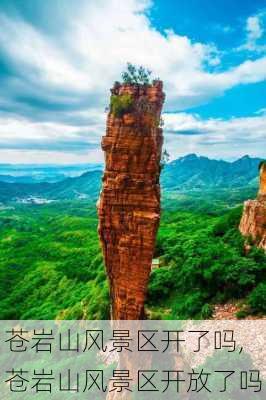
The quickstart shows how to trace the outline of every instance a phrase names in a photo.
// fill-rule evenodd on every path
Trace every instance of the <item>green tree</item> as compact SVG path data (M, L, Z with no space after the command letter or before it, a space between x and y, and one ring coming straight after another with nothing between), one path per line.
M122 77L123 83L130 84L135 84L146 85L150 84L150 78L152 71L141 66L137 67L131 63L127 63L127 70L123 72L122 73Z

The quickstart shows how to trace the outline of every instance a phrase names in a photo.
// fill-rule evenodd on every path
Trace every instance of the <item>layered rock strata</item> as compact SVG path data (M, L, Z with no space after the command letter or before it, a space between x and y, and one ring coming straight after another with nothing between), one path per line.
M117 82L111 90L111 107L108 115L106 133L102 140L102 148L105 153L105 169L101 194L98 203L99 226L98 230L103 251L105 264L109 279L112 308L111 314L113 319L142 319L144 315L144 304L154 250L155 240L160 218L160 187L159 183L160 165L163 137L160 125L160 118L164 97L161 81L154 81L152 85L119 84ZM128 107L120 109L118 116L112 107L113 99L117 102L124 100L126 95Z
M260 168L260 182L258 194L257 199L253 200L249 200L244 203L243 215L242 216L239 227L240 231L245 237L250 238L253 243L266 251L266 163L262 162Z

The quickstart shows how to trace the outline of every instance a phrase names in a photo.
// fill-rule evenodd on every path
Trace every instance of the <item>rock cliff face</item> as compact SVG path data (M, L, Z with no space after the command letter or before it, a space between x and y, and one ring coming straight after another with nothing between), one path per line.
M258 194L257 199L253 200L249 200L244 203L244 209L239 228L241 233L246 237L250 237L255 244L266 251L266 163L262 163L260 169L260 185Z
M266 162L262 162L260 166L260 185L258 195L259 198L263 200L266 200Z
M144 315L144 304L154 250L154 245L160 217L160 192L159 179L161 154L163 138L160 123L160 116L164 98L161 81L154 81L152 85L115 84L111 91L111 107L108 116L106 134L102 140L102 148L105 153L105 169L102 189L98 203L99 225L98 229L107 272L109 278L113 319L142 319ZM113 99L122 104L126 98L128 106L118 112L112 106Z

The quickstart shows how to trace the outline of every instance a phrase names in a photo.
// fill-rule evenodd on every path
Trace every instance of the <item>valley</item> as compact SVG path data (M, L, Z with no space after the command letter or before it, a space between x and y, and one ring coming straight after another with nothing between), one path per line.
M102 319L109 318L110 305L107 280L98 239L97 228L98 222L94 204L78 200L64 200L46 204L19 204L0 209L0 319ZM187 199L186 206L175 200L175 208L163 202L163 210L154 257L160 259L160 268L154 269L151 275L146 310L148 318L157 319L211 318L215 305L232 301L240 302L242 315L262 315L266 313L264 300L265 296L266 259L264 251L254 248L247 256L243 249L243 239L239 233L238 228L242 207L229 207L225 204L218 207L213 197L211 203Z
M206 198L211 198L215 192L215 197L225 198L228 202L228 196L232 198L232 204L238 198L240 202L253 195L257 189L258 181L258 165L262 159L245 156L232 163L219 160L211 160L206 157L201 157L191 154L166 164L162 170L161 181L163 196L170 202L178 196L186 201L187 196L195 199L201 196L203 190L206 194ZM99 195L101 184L102 170L99 165L92 165L86 167L88 170L77 176L72 176L74 169L77 173L78 167L72 167L64 168L65 173L70 173L63 179L58 179L62 166L56 166L49 169L50 173L48 181L28 182L28 175L23 179L23 174L17 182L17 175L14 175L12 183L10 178L3 180L3 172L0 167L0 202L4 203L13 202L31 202L30 198L43 199L46 201L55 200L83 200L95 202ZM36 167L32 169L28 168L27 174L31 173L36 179Z
M244 250L244 240L238 229L244 199L256 197L259 159L243 158L234 163L227 163L190 155L166 165L162 173L162 215L154 257L159 261L159 268L155 268L151 274L146 305L147 318L161 319L212 318L217 308L229 302L237 311L235 317L261 316L266 314L265 301L266 256L263 251L253 247L247 255ZM91 170L80 175L53 182L23 183L0 182L0 319L108 319L110 307L108 285L97 233L96 201L100 190L102 170ZM232 179L222 180L221 176L227 176L229 169ZM210 169L210 163L217 166Z

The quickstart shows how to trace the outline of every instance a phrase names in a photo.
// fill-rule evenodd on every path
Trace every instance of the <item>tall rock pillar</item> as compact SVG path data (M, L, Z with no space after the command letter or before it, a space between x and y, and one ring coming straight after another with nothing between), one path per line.
M116 83L111 90L111 103L107 121L106 135L102 139L102 148L105 153L105 169L102 188L98 204L99 225L98 229L104 256L105 265L109 279L113 319L142 319L144 315L144 304L160 216L160 187L159 182L160 166L163 138L160 126L160 118L164 97L161 81L154 81L152 85L122 84Z
M260 175L259 179L260 179L259 191L258 192L257 199L253 200L247 200L244 204L243 214L241 219L239 228L242 235L251 239L254 244L266 251L266 162L262 162L259 169Z
M260 174L259 178L260 182L258 195L258 199L265 200L266 200L266 162L262 162L259 169Z

